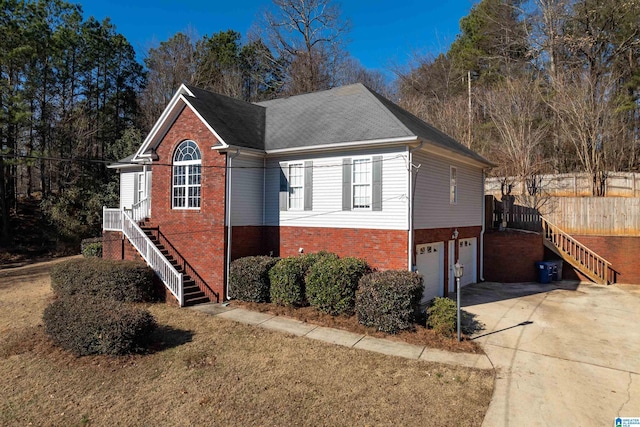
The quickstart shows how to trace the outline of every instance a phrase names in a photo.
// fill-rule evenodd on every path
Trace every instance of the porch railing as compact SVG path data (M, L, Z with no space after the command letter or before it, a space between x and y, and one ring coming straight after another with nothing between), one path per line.
M147 263L154 271L173 295L178 299L180 306L184 306L183 281L183 274L177 271L174 267L164 256L156 246L142 230L132 216L131 211L121 210L122 226L121 230Z
M600 256L547 220L541 216L543 235L546 241L553 245L563 256L568 262L572 264L590 278L601 284L609 284L615 282L615 273L610 262Z
M103 207L103 231L122 231L122 213L123 213L121 209L109 208Z
M130 210L132 219L138 222L143 221L144 219L149 217L150 211L150 198L144 198L138 202L133 204Z

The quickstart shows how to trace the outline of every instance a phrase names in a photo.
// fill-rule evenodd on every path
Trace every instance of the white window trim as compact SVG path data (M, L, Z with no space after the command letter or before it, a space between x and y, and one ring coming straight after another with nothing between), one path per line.
M351 209L354 211L372 211L373 203L373 156L367 156L365 157L356 157L352 158L351 163L352 170L351 171ZM355 180L356 163L363 160L368 161L369 165L369 178L368 183L356 183ZM368 185L369 207L357 207L353 204L356 196L355 189L356 186L362 186L364 185Z
M200 210L202 205L202 162L201 158L196 160L178 161L173 160L175 157L175 151L172 159L171 192L170 196L171 198L172 209L177 210ZM190 185L188 182L190 168L194 166L200 166L200 183L196 185ZM195 207L189 207L189 188L200 188L199 202L199 206ZM177 185L174 183L176 167L185 166L185 185ZM185 206L175 206L176 199L175 194L175 188L185 188L183 199L184 199ZM190 141L194 143L200 152L200 157L202 157L202 153L198 145L195 141ZM180 143L176 149L186 142L191 140L185 140Z
M305 181L305 165L304 160L300 162L293 162L287 164L287 206L288 210L293 211L304 211ZM292 168L299 168L301 171L301 182L300 186L292 187L291 184L291 172ZM292 195L291 188L300 188L301 192L301 203L300 207L292 207L291 201L292 199Z
M143 170L143 172L136 172L137 176L137 183L136 181L137 186L135 190L136 194L135 196L136 198L136 202L139 202L145 199L146 197L147 192L146 187L146 174Z
M450 202L451 205L457 205L458 201L458 184L459 178L458 180L457 166L450 166L450 186L449 190Z

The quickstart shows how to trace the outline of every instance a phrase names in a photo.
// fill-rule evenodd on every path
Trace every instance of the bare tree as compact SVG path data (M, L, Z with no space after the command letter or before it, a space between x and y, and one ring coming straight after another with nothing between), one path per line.
M142 115L143 129L149 130L153 125L171 99L178 87L183 83L193 83L196 76L196 60L195 39L188 33L179 32L167 41L161 43L156 47L150 48L144 61L148 70L146 87L142 93L139 102Z
M334 85L338 64L345 55L343 47L349 26L348 22L342 19L338 6L330 0L273 0L274 8L265 12L262 26L263 38L274 52L289 64L289 80L287 90L288 94L295 94L330 88Z
M611 124L615 122L615 109L612 104L612 99L618 79L612 74L603 75L596 78L587 71L581 70L565 76L559 76L554 83L554 96L548 100L548 104L556 114L558 118L562 137L571 143L575 149L576 156L584 171L590 174L593 178L593 196L604 196L607 166L605 162L605 152L609 146L618 136Z

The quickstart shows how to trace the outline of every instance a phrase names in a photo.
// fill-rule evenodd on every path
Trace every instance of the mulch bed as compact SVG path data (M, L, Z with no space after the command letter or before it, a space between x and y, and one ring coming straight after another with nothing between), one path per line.
M307 323L344 330L360 334L397 341L455 352L462 352L479 354L483 352L479 345L464 335L462 341L458 342L456 338L449 338L439 335L422 325L416 324L414 331L403 331L395 335L384 333L358 323L356 316L333 316L319 311L312 307L285 307L270 303L253 303L233 300L230 305L241 307L249 310L294 318Z

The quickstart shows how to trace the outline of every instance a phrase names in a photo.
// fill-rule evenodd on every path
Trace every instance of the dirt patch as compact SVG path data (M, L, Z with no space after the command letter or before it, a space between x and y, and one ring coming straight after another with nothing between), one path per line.
M232 301L232 305L240 306L249 310L263 312L275 315L291 317L307 323L350 331L355 333L398 341L456 352L483 353L482 349L476 342L467 340L465 335L460 343L454 338L446 338L423 326L417 324L414 331L403 331L397 334L388 334L363 325L358 322L356 316L334 316L320 312L311 307L303 307L299 308L278 306L274 304L252 303L237 301Z
M49 282L36 272L32 281L24 271L11 286L0 286L0 301L7 302L0 311L0 412L0 426L44 425L325 425L463 425L481 425L492 394L493 372L404 359L337 346L245 325L197 312L161 305L146 305L162 326L156 338L158 345L148 354L123 357L92 356L78 358L53 346L44 333L41 321L43 310L52 297ZM0 281L15 278L2 275Z

